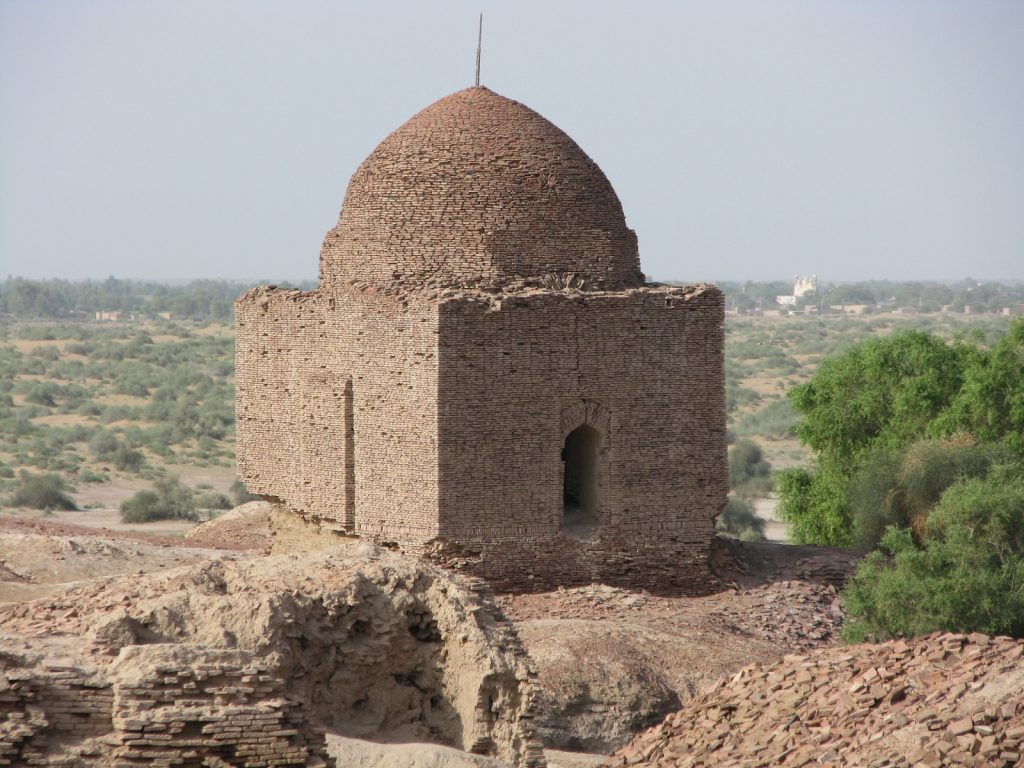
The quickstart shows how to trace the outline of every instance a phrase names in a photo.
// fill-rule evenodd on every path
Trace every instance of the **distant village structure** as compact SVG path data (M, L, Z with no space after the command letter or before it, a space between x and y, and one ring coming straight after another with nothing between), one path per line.
M817 276L803 277L796 275L794 277L794 287L791 295L781 295L776 297L776 303L784 307L795 307L800 299L806 296L815 294L817 290Z
M627 227L620 201L603 172L570 137L534 111L481 86L454 93L421 111L384 140L352 175L337 226L328 232L320 254L320 284L312 293L261 286L237 300L237 447L239 472L250 491L279 501L278 523L329 541L353 535L394 546L511 588L538 588L594 582L701 592L709 587L708 559L716 517L725 506L728 484L723 344L724 295L712 285L666 286L644 282L635 233Z

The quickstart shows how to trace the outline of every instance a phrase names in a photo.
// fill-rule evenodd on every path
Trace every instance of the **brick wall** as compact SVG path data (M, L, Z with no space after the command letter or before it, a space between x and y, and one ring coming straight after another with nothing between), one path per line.
M236 302L236 388L237 451L239 474L251 492L282 499L287 505L356 532L384 540L428 539L437 533L437 427L436 423L437 331L436 310L428 301L352 291L333 295L256 288Z
M121 768L161 765L201 768L212 764L242 768L305 768L334 765L326 752L324 730L311 721L303 705L285 696L284 683L245 651L207 649L167 644L126 647L108 668L73 659L43 659L35 653L3 653L0 673L0 765L35 766L74 765L115 765Z
M710 285L684 288L653 287L614 293L535 292L516 296L453 298L441 302L439 398L441 539L478 552L474 569L495 582L546 585L591 581L663 583L664 569L675 563L673 583L699 582L707 577L705 562L717 515L725 504L728 483L726 456L722 294ZM581 541L563 532L563 448L567 434L584 422L601 432L600 526L593 541ZM637 571L647 560L653 577L642 577Z

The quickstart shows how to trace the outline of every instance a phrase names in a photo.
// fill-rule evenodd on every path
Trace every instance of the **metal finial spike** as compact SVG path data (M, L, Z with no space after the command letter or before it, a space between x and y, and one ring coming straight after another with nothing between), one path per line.
M483 15L481 11L479 19L478 44L476 54L475 86L480 87L481 45L482 47L482 21Z

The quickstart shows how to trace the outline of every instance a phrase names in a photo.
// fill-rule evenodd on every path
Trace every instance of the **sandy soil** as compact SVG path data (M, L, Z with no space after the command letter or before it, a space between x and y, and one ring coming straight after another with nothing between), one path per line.
M777 513L778 497L773 495L768 497L754 500L754 509L756 516L765 521L765 540L772 542L787 543L789 539L788 524L779 518Z

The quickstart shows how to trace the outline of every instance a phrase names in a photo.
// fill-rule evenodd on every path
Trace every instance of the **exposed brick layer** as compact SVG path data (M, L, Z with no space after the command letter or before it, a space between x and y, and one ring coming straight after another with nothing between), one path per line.
M311 723L303 705L284 696L283 682L245 652L159 644L126 648L110 667L49 659L44 662L32 654L4 653L0 678L0 765L37 766L69 765L140 766L176 766L194 768L215 765L243 768L305 768L334 765L326 753L323 729Z

